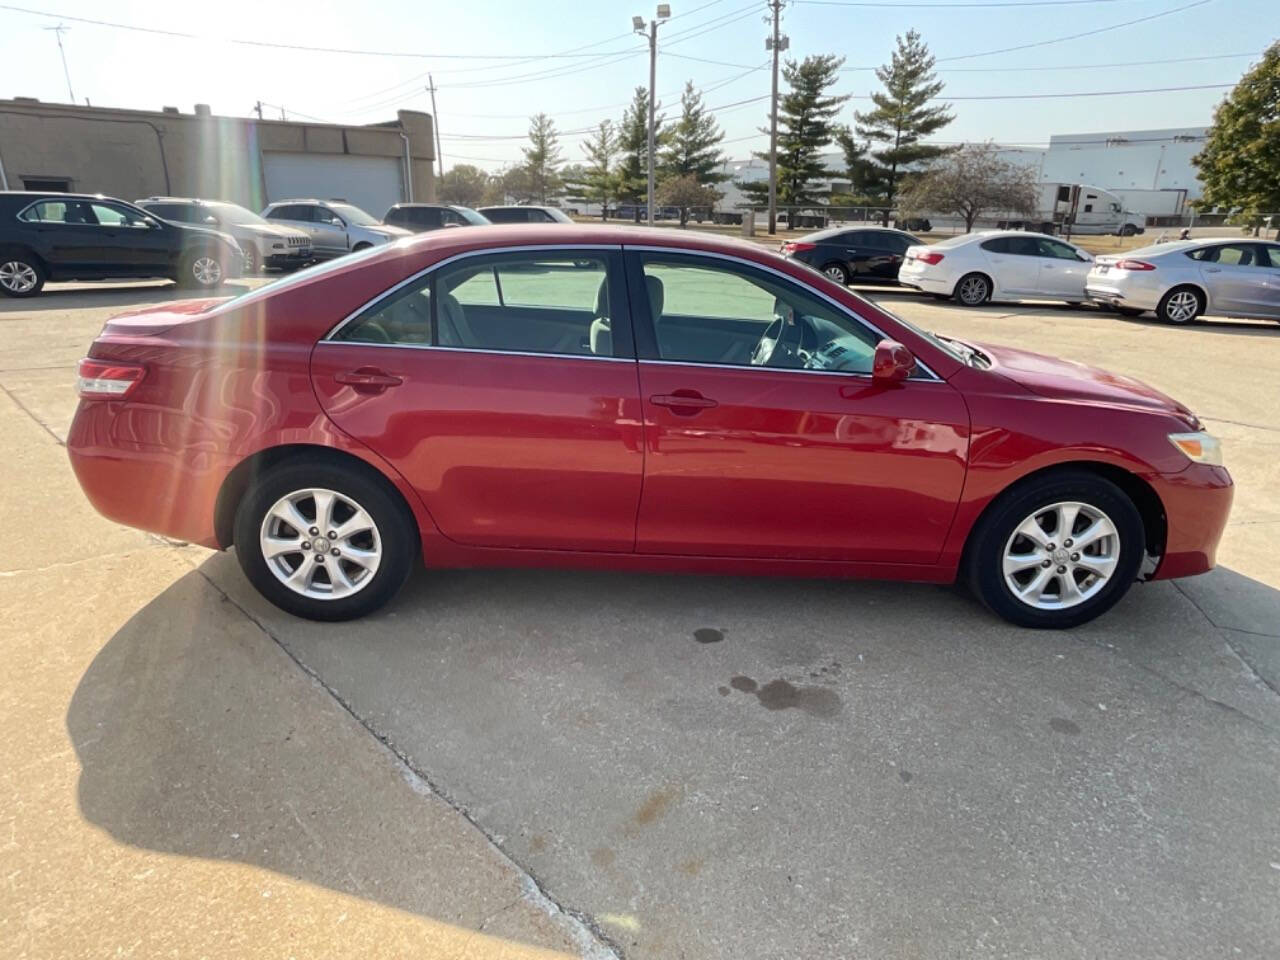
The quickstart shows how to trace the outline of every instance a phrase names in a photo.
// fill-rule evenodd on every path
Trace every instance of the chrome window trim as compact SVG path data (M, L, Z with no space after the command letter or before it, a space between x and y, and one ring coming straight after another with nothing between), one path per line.
M803 374L856 378L873 381L873 374L869 372L815 369L788 367L777 367L754 365L739 365L710 362L668 360L662 359L640 359L638 363L653 365L719 369L743 371L756 371L772 373ZM907 378L907 382L920 383L946 383L935 375L931 377L911 376ZM920 366L929 369L922 363L917 361Z
M323 343L329 341L348 324L369 308L394 294L404 287L437 270L457 261L477 256L531 251L598 250L617 252L622 250L622 244L538 244L480 248L456 254L432 264L385 290L358 307L327 332L318 342ZM578 356L573 354L549 354L553 356ZM510 353L513 351L478 351L486 352ZM443 347L439 349L475 349L471 348L451 348ZM355 343L361 341L341 341ZM634 358L621 358L629 360Z
M878 335L881 340L890 338L872 322L850 311L847 307L825 293L812 287L802 285L799 281L784 272L750 259L708 251L691 251L680 248L644 245L625 245L626 250L648 253L662 253L693 257L704 257L732 262L773 274L787 283L797 286L827 302L842 314ZM692 361L641 360L647 362L678 363L697 366L722 366L734 369L750 369L807 373L826 373L847 376L871 376L863 373L844 371L817 371L798 368L765 367L748 365L704 364ZM916 361L918 367L928 374L927 378L909 376L908 380L944 380L917 356Z
M474 354L580 360L588 360L634 364L636 359L628 357L610 357L588 354L553 353L485 348L445 346L426 344L394 343L377 343L362 341L337 341L324 340L316 342L318 347L323 345L402 349Z

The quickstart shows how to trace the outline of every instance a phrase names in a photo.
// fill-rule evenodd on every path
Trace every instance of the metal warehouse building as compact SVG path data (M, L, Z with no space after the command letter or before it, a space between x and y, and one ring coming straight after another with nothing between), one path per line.
M430 114L401 110L395 121L363 126L251 119L214 116L206 105L197 105L191 115L170 107L154 112L45 103L29 98L0 100L0 187L10 189L64 190L108 195L128 200L157 195L189 196L232 201L257 211L271 201L296 197L343 198L380 217L392 203L410 200L435 200L433 126Z

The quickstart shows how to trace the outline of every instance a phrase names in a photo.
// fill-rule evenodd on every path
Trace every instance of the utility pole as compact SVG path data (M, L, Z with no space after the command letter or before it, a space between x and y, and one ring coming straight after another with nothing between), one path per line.
M769 0L772 23L772 35L766 39L766 49L772 50L772 64L768 198L768 233L772 235L776 234L777 210L777 151L778 107L778 73L780 52L788 48L790 40L780 34L780 14L784 0Z
M71 30L60 22L57 26L43 28L55 33L56 39L64 69L64 74L68 87L69 101L73 106L75 103L75 99L69 75L69 71L66 58L65 51L62 41L62 34Z
M255 103L254 111L255 110L259 121L263 121L263 106L260 100Z
M436 89L430 72L428 75L431 98L432 110L432 122L435 135L436 145L436 153L438 162L439 176L441 183L443 183L444 173L444 169L442 149L440 143L440 135L439 118L437 110L435 94Z
M659 25L671 17L670 6L666 3L657 5L656 18L649 23L647 33L650 57L647 147L647 222L652 227L655 222L655 164L656 140L655 121L657 30ZM645 25L642 16L633 16L633 31L645 36Z

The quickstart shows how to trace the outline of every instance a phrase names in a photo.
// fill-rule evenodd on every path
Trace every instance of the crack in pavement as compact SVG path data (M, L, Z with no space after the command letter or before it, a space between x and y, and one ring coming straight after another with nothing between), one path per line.
M1225 631L1238 629L1233 627L1225 627L1216 623L1192 596L1185 591L1177 581L1171 581L1176 591L1187 599L1192 605L1218 633L1223 642L1232 653L1244 666L1255 680L1280 698L1280 688L1260 672L1255 665L1233 644ZM1275 635L1246 630L1237 630L1237 632L1255 636L1279 639Z
M61 447L65 447L65 442L46 424L21 402L13 392L7 387L0 383L0 390L24 413L45 432Z
M221 597L282 650L284 654L381 745L401 767L406 781L418 792L427 792L441 800L461 816L484 837L496 854L519 871L522 884L521 896L487 918L486 923L524 899L553 919L559 913L569 920L570 927L567 931L586 960L624 960L623 946L610 936L586 913L567 907L550 894L529 868L514 859L471 814L469 810L414 764L410 757L357 713L352 705L305 663L264 623L225 591L202 569L183 556L184 561Z

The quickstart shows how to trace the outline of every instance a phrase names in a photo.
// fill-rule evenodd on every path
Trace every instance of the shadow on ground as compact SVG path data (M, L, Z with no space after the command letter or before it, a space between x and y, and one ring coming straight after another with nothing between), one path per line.
M142 608L104 647L80 682L66 719L82 768L78 796L85 817L123 842L154 850L248 863L427 916L463 923L475 891L451 888L450 851L415 824L414 809L384 805L389 757L376 769L350 771L349 721L335 727L300 724L296 698L259 683L266 661L281 654L257 625L315 674L369 729L425 774L563 903L600 919L639 956L712 955L718 943L735 956L847 955L858 943L875 955L958 955L976 940L1021 955L1084 956L1110 946L1132 957L1162 956L1176 943L1193 955L1239 943L1248 956L1280 937L1266 858L1280 827L1275 805L1276 717L1204 618L1241 605L1259 618L1280 611L1277 590L1225 570L1190 603L1166 583L1141 587L1104 621L1066 635L1008 629L954 590L901 584L504 571L420 573L388 611L354 624L306 624L266 607L240 579L233 558L217 554ZM1252 632L1254 669L1273 669L1276 640Z
M213 291L202 291L179 286L169 281L160 281L132 284L112 284L99 287L89 284L47 285L38 296L31 298L0 298L0 313L34 313L91 308L126 307L205 297L238 296L262 284L253 281L225 283Z

